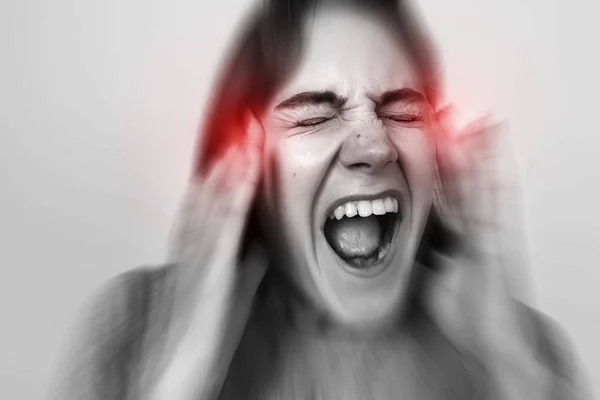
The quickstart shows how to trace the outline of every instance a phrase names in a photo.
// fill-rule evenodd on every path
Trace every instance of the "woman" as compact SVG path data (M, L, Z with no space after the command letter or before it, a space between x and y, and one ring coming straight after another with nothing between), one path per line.
M73 352L72 370L61 398L126 399L301 399L574 398L579 395L570 365L549 324L538 314L512 299L503 282L506 267L493 248L496 233L490 175L483 175L497 129L481 120L459 131L452 127L450 111L440 108L440 86L432 50L405 5L389 0L320 1L282 0L270 2L255 13L223 74L207 118L193 176L178 227L173 265L135 270L119 278L99 298Z

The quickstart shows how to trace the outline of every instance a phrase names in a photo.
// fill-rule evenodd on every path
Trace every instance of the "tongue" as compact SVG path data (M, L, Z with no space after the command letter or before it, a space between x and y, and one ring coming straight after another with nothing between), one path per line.
M361 257L368 258L376 251L380 244L382 235L381 228L378 218L373 215L368 217L363 217L343 218L340 220L329 220L327 224L325 232L328 240L332 247L342 258L347 259Z

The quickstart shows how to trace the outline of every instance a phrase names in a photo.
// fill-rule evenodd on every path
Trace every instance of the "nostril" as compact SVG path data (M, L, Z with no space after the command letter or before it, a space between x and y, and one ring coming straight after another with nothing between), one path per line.
M350 168L355 169L367 169L371 167L368 163L355 163L351 165Z

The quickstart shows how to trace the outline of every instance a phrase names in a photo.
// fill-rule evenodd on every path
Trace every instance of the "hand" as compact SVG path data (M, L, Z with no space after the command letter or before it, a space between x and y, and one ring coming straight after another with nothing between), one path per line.
M453 234L453 246L449 251L434 255L440 269L434 274L430 295L429 310L442 329L457 346L483 360L490 369L502 398L543 398L543 386L540 382L540 372L521 317L519 303L512 298L517 292L521 298L525 297L521 288L513 285L524 281L525 259L520 257L519 247L507 241L507 236L515 234L504 226L508 214L502 214L500 208L507 205L505 194L515 200L515 181L502 180L496 164L502 154L499 146L505 139L501 124L491 125L488 118L482 118L459 130L453 126L452 109L445 109L438 116L439 125L436 134L440 188L437 208L444 225Z
M266 257L260 243L252 243L245 259L239 260L245 228L258 187L261 170L261 155L264 136L262 127L255 117L250 116L245 142L230 149L212 168L203 183L193 180L184 206L176 242L175 255L177 262L173 276L173 298L168 331L159 374L153 385L151 399L210 399L218 395L250 313L256 291L266 271Z

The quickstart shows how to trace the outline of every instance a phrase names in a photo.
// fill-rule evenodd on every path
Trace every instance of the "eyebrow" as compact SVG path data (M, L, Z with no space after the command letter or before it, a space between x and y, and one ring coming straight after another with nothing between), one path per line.
M275 107L276 110L287 109L311 105L318 105L327 104L335 108L339 108L348 100L332 91L327 90L325 91L310 91L299 93L285 100Z
M427 103L427 101L423 95L414 89L406 88L394 90L384 92L379 98L377 102L380 107L395 103L404 102Z

